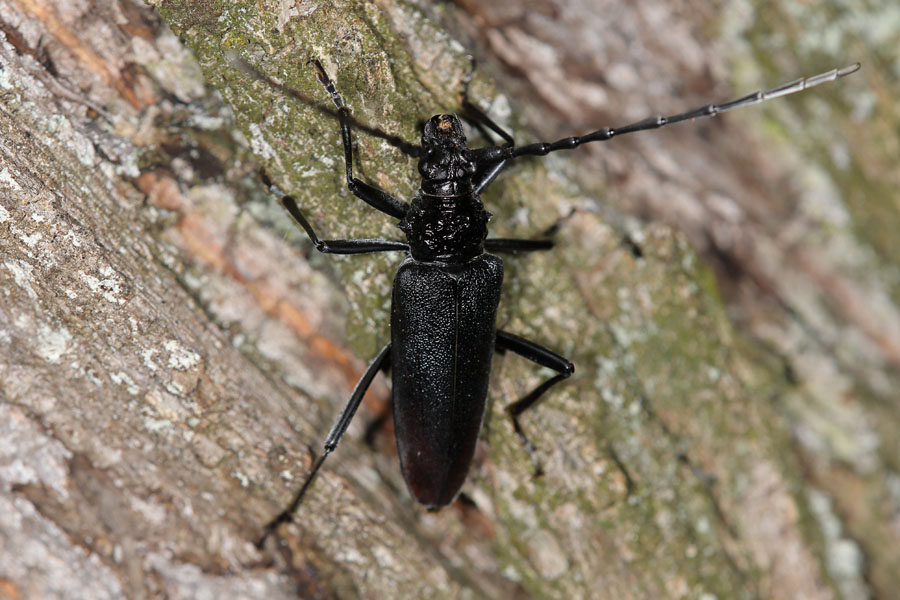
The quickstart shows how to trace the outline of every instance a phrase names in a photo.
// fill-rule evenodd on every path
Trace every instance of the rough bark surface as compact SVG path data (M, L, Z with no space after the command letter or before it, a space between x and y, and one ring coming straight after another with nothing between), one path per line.
M900 360L896 179L897 32L894 5L840 8L813 5L583 0L487 3L261 1L257 2L71 2L11 0L0 5L0 583L0 598L142 597L341 598L889 598L900 585L900 457L897 389ZM389 431L376 433L373 453L362 440L365 427L387 409L388 386L381 380L297 515L262 551L252 546L262 527L289 500L366 362L387 338L389 283L399 257L317 256L255 175L259 166L297 201L324 237L391 237L400 231L345 190L337 124L306 61L321 59L359 121L414 142L421 119L457 108L469 50L480 58L470 95L524 143L673 112L861 59L864 72L832 86L775 104L515 165L487 194L496 237L530 237L570 212L553 253L508 257L500 325L572 357L577 373L523 420L547 471L537 480L503 408L547 376L513 356L497 358L484 444L465 490L474 501L429 514L412 503L399 476ZM416 189L415 163L378 136L356 135L359 176L405 199ZM232 51L293 92L280 91L234 67Z

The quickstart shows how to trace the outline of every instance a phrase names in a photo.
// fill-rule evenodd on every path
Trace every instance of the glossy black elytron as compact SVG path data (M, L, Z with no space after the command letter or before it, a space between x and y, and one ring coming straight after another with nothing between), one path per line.
M516 431L540 471L535 452L519 424L518 415L536 404L547 390L573 373L573 363L546 348L495 327L503 273L502 260L489 252L550 250L554 243L548 239L511 239L487 238L490 215L481 203L480 192L492 182L509 161L519 156L539 155L696 118L705 117L795 92L848 75L859 68L858 63L716 105L711 104L669 117L655 117L618 128L602 128L583 136L516 147L512 137L466 100L462 106L483 134L488 129L504 139L504 145L469 149L460 119L447 113L432 117L424 126L421 145L414 147L422 180L420 189L408 204L352 176L351 116L335 86L319 62L314 60L318 76L338 111L345 161L348 190L371 206L397 220L407 242L376 239L320 240L290 195L283 198L283 204L322 253L343 254L398 251L408 254L394 278L391 315L391 340L371 362L325 441L324 450L289 506L267 525L260 544L279 524L290 519L328 455L337 447L373 378L381 370L392 370L395 431L403 476L415 500L434 510L455 499L468 473L484 414L493 353L511 351L557 373L507 408Z

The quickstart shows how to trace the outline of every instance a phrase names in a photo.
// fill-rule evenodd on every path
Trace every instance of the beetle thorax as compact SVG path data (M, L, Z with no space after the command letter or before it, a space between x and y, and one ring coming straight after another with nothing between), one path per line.
M421 192L413 198L406 216L398 225L406 234L410 247L410 253L414 259L426 262L464 263L483 253L483 242L487 235L487 223L491 215L485 210L477 194L470 193L460 196L434 196Z

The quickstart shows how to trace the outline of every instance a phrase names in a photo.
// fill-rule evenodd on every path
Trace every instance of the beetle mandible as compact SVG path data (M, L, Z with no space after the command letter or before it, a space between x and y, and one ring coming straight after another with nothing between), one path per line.
M321 253L350 254L397 251L406 253L393 282L391 314L391 341L383 347L365 371L327 437L323 449L290 505L268 524L259 544L281 523L290 520L328 455L335 450L378 370L392 370L393 417L402 472L412 497L429 509L437 509L455 500L467 476L484 416L493 353L509 350L557 373L507 408L515 430L540 473L535 451L519 423L518 416L537 403L546 391L575 372L572 362L547 348L495 327L504 268L501 259L490 252L547 250L553 246L553 240L487 238L487 223L490 217L479 195L515 157L545 154L684 121L709 116L794 93L847 76L861 68L859 63L743 96L718 105L709 104L669 117L656 116L617 128L603 127L585 135L516 147L512 136L466 100L463 107L481 123L504 139L505 145L469 149L460 119L454 114L437 114L424 124L420 147L415 146L422 183L409 204L353 176L350 112L335 85L318 60L313 60L318 78L338 111L348 189L367 204L397 220L408 242L377 239L320 240L292 197L285 195L281 201Z

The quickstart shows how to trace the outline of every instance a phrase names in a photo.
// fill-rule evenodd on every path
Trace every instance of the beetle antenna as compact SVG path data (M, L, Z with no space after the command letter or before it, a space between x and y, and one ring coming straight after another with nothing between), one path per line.
M322 106L319 102L285 85L264 73L241 57L235 52L230 52L229 58L233 65L249 76L263 82L273 89L290 97L305 105L314 109L323 114L340 119L340 105L336 109L326 106ZM376 127L361 122L354 118L348 111L346 118L348 123L357 129L375 137L384 140L408 156L417 159L421 154L421 149L418 145L410 143L396 135L388 133ZM313 59L320 71L325 73L318 61ZM317 77L322 81L321 77L317 72Z
M834 81L858 71L861 66L859 62L840 69L835 69L807 78L800 78L765 91L759 91L719 104L709 104L678 114L666 117L656 116L617 128L604 127L583 136L568 137L551 143L542 142L514 148L492 150L499 160L528 155L544 155L559 150L574 148L586 143L598 141L606 141L614 137L645 130L656 129L670 124L702 117L711 117L724 112L802 91L822 84Z

